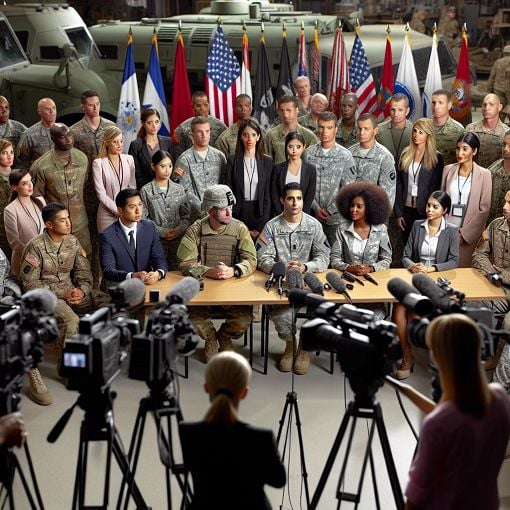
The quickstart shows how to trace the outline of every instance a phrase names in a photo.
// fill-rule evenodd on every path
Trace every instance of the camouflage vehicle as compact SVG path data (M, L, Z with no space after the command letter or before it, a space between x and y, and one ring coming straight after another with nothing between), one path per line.
M42 97L51 96L57 104L58 120L67 123L73 123L84 115L80 107L80 93L87 89L97 90L101 98L102 115L112 120L116 118L120 92L118 82L106 73L100 75L105 69L98 50L82 19L74 9L64 4L18 4L14 5L0 5L0 15L8 38L12 43L6 40L2 43L13 49L10 59L0 59L0 94L5 95L10 100L12 117L29 125L39 120L35 111L37 101ZM16 34L12 34L11 26Z

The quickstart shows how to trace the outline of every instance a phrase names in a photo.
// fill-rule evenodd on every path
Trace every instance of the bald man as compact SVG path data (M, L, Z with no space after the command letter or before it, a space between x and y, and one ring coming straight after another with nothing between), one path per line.
M358 142L358 132L356 120L356 114L358 106L358 100L356 94L352 93L347 93L342 96L341 105L341 117L337 124L336 142L344 147L348 148Z
M310 130L318 136L318 121L321 113L325 112L328 108L328 100L325 94L317 93L310 97L310 109L309 113L298 118L298 123L304 127Z
M489 93L484 97L482 105L482 120L470 124L466 127L466 131L476 133L480 140L480 149L478 152L477 163L482 167L487 168L501 158L503 139L506 133L510 131L510 128L500 121L500 113L503 107L500 99L498 95L494 93Z
M10 106L6 97L0 95L0 139L4 139L11 142L15 151L22 133L28 128L25 125L17 121L10 118Z
M53 144L50 133L50 130L56 122L57 110L55 102L50 98L41 98L37 105L37 113L40 117L40 121L30 127L21 135L17 149L17 158L18 166L28 169L33 162L45 153L53 148Z

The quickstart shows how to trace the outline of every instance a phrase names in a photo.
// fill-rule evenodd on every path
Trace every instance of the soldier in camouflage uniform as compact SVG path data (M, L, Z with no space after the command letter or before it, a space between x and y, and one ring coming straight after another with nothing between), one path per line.
M30 172L35 180L34 196L43 196L47 203L60 202L65 204L70 214L73 235L76 236L88 255L92 252L88 223L88 219L83 199L84 187L88 169L88 160L84 153L73 147L74 139L70 130L65 124L55 124L51 129L51 135L54 147L31 165Z
M452 106L452 99L451 92L444 89L434 91L431 98L432 106L432 115L436 137L436 148L443 156L445 165L456 163L456 148L457 140L464 131L464 126L457 121L450 117L449 112Z
M492 188L491 205L487 223L488 224L501 215L501 211L505 201L505 195L510 189L510 131L503 136L502 151L503 158L494 162L488 169L491 173L492 181Z
M298 117L306 115L310 111L311 105L310 103L311 99L311 87L309 78L306 76L298 76L294 81L293 85L295 90L298 101Z
M497 94L502 102L503 108L500 114L501 121L505 121L506 116L510 114L510 45L505 45L503 52L503 56L496 60L491 69L490 75L487 84L487 92Z
M321 113L328 111L328 100L325 95L320 93L316 93L311 97L310 102L310 111L305 115L298 117L298 123L302 126L308 129L318 136L318 121Z
M257 252L258 268L266 273L270 273L276 262L283 262L288 270L296 269L303 273L307 271L312 272L320 272L325 271L329 264L330 247L320 223L314 218L302 212L303 204L303 193L298 183L285 184L282 194L283 213L270 220L266 225L256 244ZM269 307L269 313L279 337L286 342L285 349L277 365L279 370L283 372L288 372L293 369L296 374L304 374L308 371L310 360L308 353L304 352L299 344L295 358L293 363L293 341L295 333L295 323L292 312L288 305L278 305Z
M377 130L378 131L376 118L373 114L367 113L361 115L358 120L358 135L360 142L356 144L349 149L353 156L355 164L355 168L348 171L344 175L344 182L347 183L355 181L370 181L376 183L387 192L392 208L394 203L396 190L396 176L395 161L391 153L382 145L376 141Z
M15 120L9 119L10 111L9 101L4 96L0 96L0 138L11 142L15 152L22 133L28 128L25 125Z
M219 280L249 276L255 271L257 261L254 245L247 227L240 221L232 218L232 207L235 203L235 198L229 187L224 185L213 185L205 190L201 207L207 216L195 222L188 230L182 240L177 253L182 273L199 279L210 278ZM205 344L204 354L206 363L218 350L218 342L220 350L233 350L232 338L236 339L242 336L251 323L252 311L251 306L221 306L227 318L217 332L211 321L211 307L191 306L190 316Z
M298 122L298 99L294 96L283 96L279 99L278 106L278 112L281 123L269 130L264 141L266 152L273 160L275 165L286 161L285 139L288 133L297 131L304 137L307 147L318 143L318 139L314 133L308 129L301 126Z
M4 218L3 211L10 202L11 200L12 190L9 182L9 178L14 160L14 151L11 141L0 139L0 221L0 247L8 258L10 260L12 255L12 251L8 242L4 224Z
M425 24L427 17L427 13L423 5L415 6L412 18L409 25L411 29L423 34L427 33L427 28Z
M501 148L504 136L510 129L510 128L500 121L499 114L502 108L501 102L499 98L496 94L490 93L484 97L482 105L482 111L483 119L467 125L465 129L476 134L480 140L480 149L477 155L477 163L486 169L501 157ZM502 210L499 206L498 211Z
M316 169L316 190L315 197L311 208L315 216L321 223L331 246L334 241L336 229L341 219L336 207L335 201L338 189L343 183L345 174L355 172L355 163L350 151L335 142L337 117L331 112L320 113L318 122L320 143L306 149L303 157L305 161L313 164Z
M338 121L337 128L336 142L344 147L348 148L358 142L358 132L356 119L356 115L358 104L358 100L356 94L352 93L347 93L342 96L341 105L341 117Z
M17 167L29 168L34 161L53 148L53 142L51 138L50 130L55 124L57 113L55 102L50 98L44 98L38 101L37 112L41 120L24 131L21 136L17 148Z
M460 46L462 35L456 15L456 9L454 6L450 6L447 10L446 14L443 16L439 22L437 33L443 36L451 47Z
M205 189L215 184L225 182L226 158L222 152L209 145L210 135L210 126L208 117L195 117L191 123L193 140L193 147L185 151L177 160L173 174L171 178L185 189L191 209L191 223L204 215L201 205Z
M205 117L209 119L210 129L210 143L214 148L219 135L228 128L221 120L209 115L209 104L207 96L204 91L195 91L192 96L192 106L195 113L195 117ZM193 116L183 122L175 128L174 137L176 141L175 150L176 157L192 147L193 143L192 130L192 124Z

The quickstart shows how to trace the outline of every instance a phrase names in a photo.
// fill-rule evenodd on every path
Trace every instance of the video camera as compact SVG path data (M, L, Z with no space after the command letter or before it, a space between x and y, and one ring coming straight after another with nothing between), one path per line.
M376 320L372 311L355 307L349 304L341 305L330 302L319 296L299 289L290 291L289 302L300 306L305 305L314 309L315 318L306 322L301 329L301 344L303 349L307 351L323 350L336 353L342 369L348 379L355 396L356 402L362 406L370 406L378 389L384 382L384 378L392 372L394 363L399 359L401 352L395 324L384 320Z

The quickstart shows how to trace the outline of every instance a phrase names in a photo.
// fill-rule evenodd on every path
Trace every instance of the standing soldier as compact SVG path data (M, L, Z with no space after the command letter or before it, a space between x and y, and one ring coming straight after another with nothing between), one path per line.
M410 22L410 28L422 34L426 34L427 30L425 23L427 17L427 13L423 5L419 5L414 8L414 12L412 18Z
M460 46L461 38L461 32L458 21L456 18L456 7L450 6L447 10L446 14L442 18L439 23L437 32L439 36L440 35L444 36L450 46L453 47Z
M9 103L6 97L0 95L0 139L9 140L13 146L15 153L22 133L28 129L23 123L10 119L10 108Z
M505 203L505 195L510 189L510 132L508 132L503 136L502 149L502 154L503 158L496 161L487 169L491 172L492 182L492 188L491 205L487 224L488 224L501 215L502 208Z
M487 91L498 95L503 105L500 115L501 121L505 121L506 116L510 114L510 45L506 45L504 48L502 57L496 60L492 67L487 84Z
M336 142L346 148L348 148L358 142L358 137L356 116L358 105L358 99L355 93L347 93L342 96L341 105L341 117L338 121L337 128Z
M314 134L318 135L318 121L321 113L328 111L328 99L324 94L320 93L316 93L311 97L310 102L310 109L308 113L298 118L298 123L302 126L308 129L314 133Z

